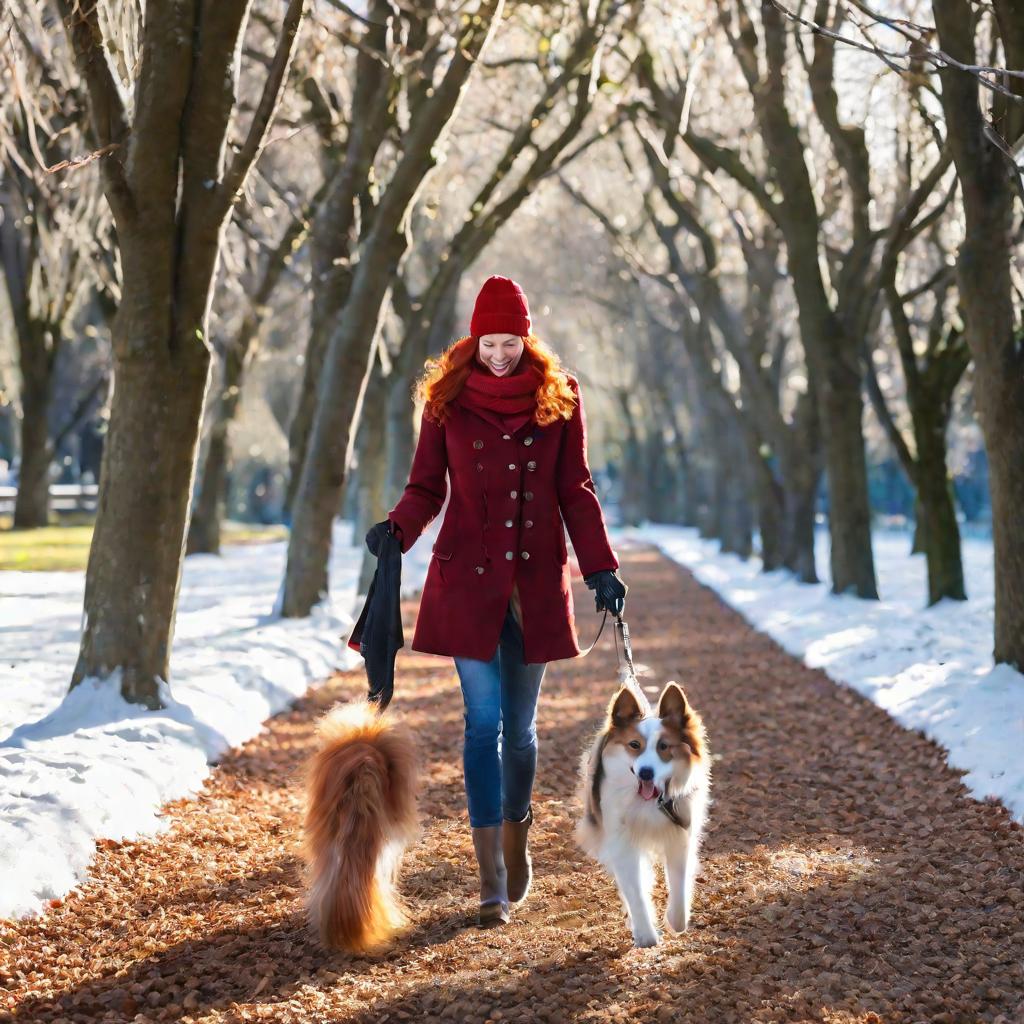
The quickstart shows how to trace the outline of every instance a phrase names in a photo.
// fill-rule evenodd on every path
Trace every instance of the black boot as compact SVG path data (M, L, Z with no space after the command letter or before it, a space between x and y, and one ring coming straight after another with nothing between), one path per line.
M507 870L507 892L510 903L518 903L524 899L530 887L532 876L532 866L527 843L527 832L533 820L532 803L525 817L519 822L504 819L502 826L503 854Z
M471 828L480 876L480 893L479 926L485 928L507 923L510 919L507 885L507 874L502 852L502 825Z

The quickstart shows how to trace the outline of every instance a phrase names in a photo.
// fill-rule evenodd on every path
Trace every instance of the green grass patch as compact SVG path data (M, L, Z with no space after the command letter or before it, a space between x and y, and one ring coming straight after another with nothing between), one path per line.
M9 517L0 517L0 570L43 571L61 571L84 570L87 562L93 527L91 522L69 522L33 530L11 530ZM268 525L229 522L224 525L223 538L224 544L250 544L281 540L287 536L287 527L278 524Z

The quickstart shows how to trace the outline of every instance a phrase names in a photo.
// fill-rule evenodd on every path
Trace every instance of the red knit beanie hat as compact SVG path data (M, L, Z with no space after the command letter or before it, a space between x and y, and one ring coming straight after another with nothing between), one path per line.
M484 283L476 299L470 326L470 334L474 337L489 334L511 334L523 337L530 333L531 319L526 295L518 284L509 278L500 276L491 276Z

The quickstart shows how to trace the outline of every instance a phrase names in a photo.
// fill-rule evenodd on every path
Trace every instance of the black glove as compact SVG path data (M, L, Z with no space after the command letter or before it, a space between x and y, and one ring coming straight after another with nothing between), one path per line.
M367 533L365 538L367 547L371 553L377 556L381 548L383 537L388 534L394 534L401 537L401 533L389 518L384 521L374 524Z
M586 586L595 591L595 608L599 613L604 607L614 615L621 615L624 608L624 601L628 588L617 574L616 570L601 570L585 577Z

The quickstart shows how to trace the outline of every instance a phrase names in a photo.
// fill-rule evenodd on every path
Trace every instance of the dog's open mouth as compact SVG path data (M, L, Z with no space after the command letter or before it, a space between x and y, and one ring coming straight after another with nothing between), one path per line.
M638 786L638 795L645 800L650 800L656 798L660 792L653 780L641 779Z

